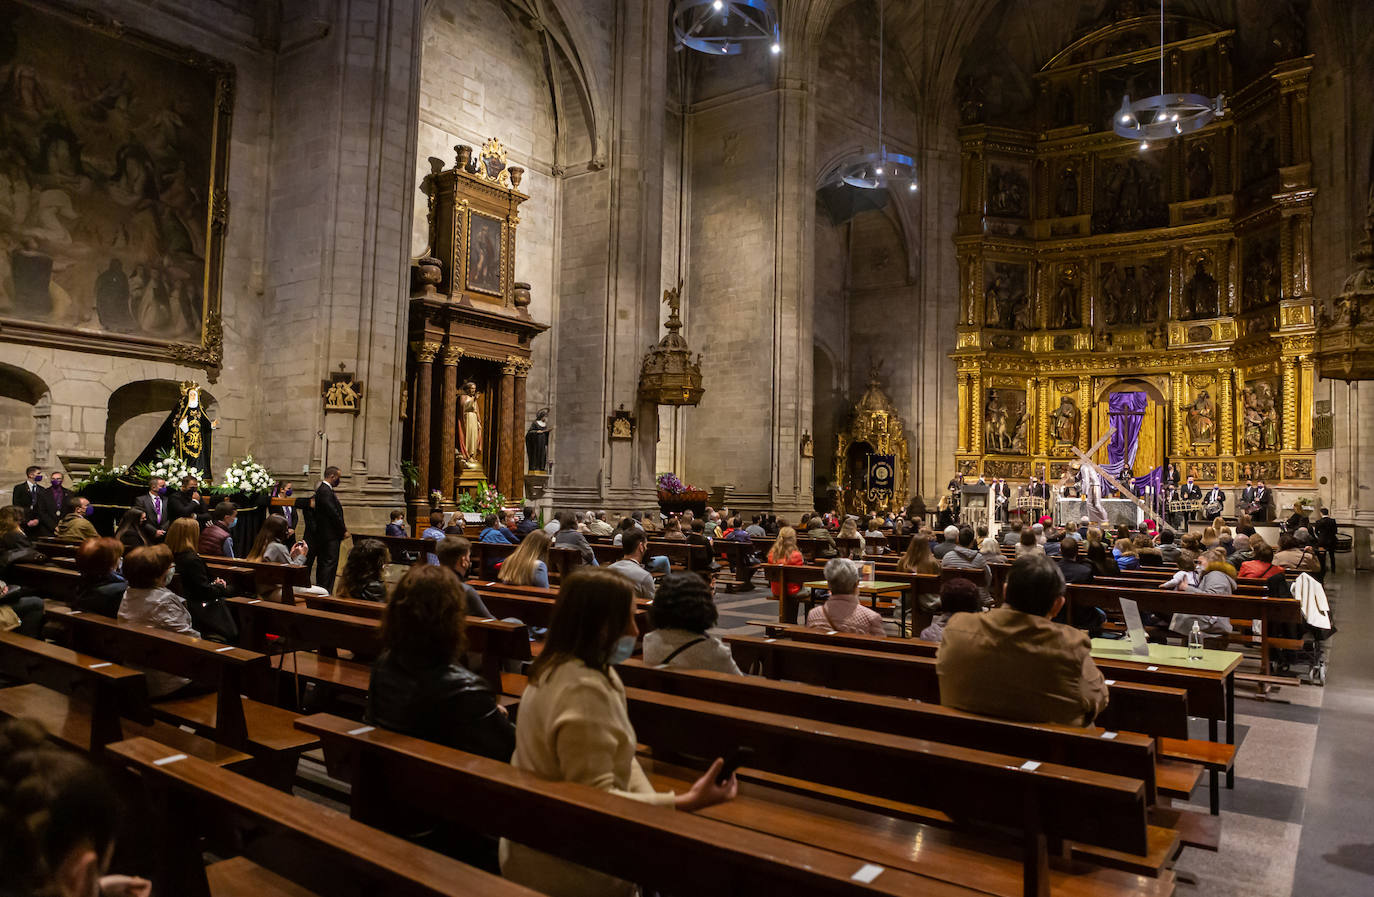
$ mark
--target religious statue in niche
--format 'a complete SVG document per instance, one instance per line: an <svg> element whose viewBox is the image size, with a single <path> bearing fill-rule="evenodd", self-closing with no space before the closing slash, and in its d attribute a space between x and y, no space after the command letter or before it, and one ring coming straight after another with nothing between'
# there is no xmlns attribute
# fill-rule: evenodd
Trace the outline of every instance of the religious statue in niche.
<svg viewBox="0 0 1374 897"><path fill-rule="evenodd" d="M1195 260L1195 269L1187 284L1184 297L1183 319L1187 320L1216 317L1219 313L1218 288L1216 280L1207 270L1207 261L1205 256L1198 256Z"/></svg>
<svg viewBox="0 0 1374 897"><path fill-rule="evenodd" d="M1073 165L1069 164L1064 166L1060 173L1055 203L1055 212L1057 216L1062 217L1078 215L1078 181L1077 174Z"/></svg>
<svg viewBox="0 0 1374 897"><path fill-rule="evenodd" d="M1151 157L1133 157L1113 161L1103 160L1103 171L1098 183L1092 223L1093 234L1111 233L1166 226L1168 222L1168 205L1164 198L1163 179L1158 163Z"/></svg>
<svg viewBox="0 0 1374 897"><path fill-rule="evenodd" d="M1049 329L1072 329L1080 326L1080 290L1077 267L1072 262L1063 266L1060 273L1059 284L1051 302Z"/></svg>
<svg viewBox="0 0 1374 897"><path fill-rule="evenodd" d="M1080 413L1073 399L1066 395L1061 397L1060 406L1051 414L1051 428L1056 445L1072 445L1078 442Z"/></svg>
<svg viewBox="0 0 1374 897"><path fill-rule="evenodd" d="M989 284L985 292L985 320L990 327L1007 330L1031 330L1031 304L1026 290L1027 272L1025 265L1005 263L990 263L990 269L986 276Z"/></svg>
<svg viewBox="0 0 1374 897"><path fill-rule="evenodd" d="M525 436L525 443L527 463L527 470L531 472L543 472L548 470L548 447L552 429L548 423L549 407L538 409L534 420L530 425Z"/></svg>
<svg viewBox="0 0 1374 897"><path fill-rule="evenodd" d="M1247 452L1262 452L1278 450L1278 415L1276 389L1269 381L1256 381L1247 385L1242 392L1242 406L1243 444Z"/></svg>
<svg viewBox="0 0 1374 897"><path fill-rule="evenodd" d="M1010 168L1005 168L993 163L989 168L988 185L988 214L999 217L1022 218L1029 218L1029 186L1027 177L1023 172Z"/></svg>
<svg viewBox="0 0 1374 897"><path fill-rule="evenodd" d="M1196 142L1189 148L1187 156L1188 199L1202 199L1211 195L1213 180L1213 166L1210 149L1205 142Z"/></svg>
<svg viewBox="0 0 1374 897"><path fill-rule="evenodd" d="M1276 235L1246 239L1243 244L1243 263L1244 277L1242 291L1242 311L1269 306L1277 302L1280 297L1279 257L1279 243Z"/></svg>
<svg viewBox="0 0 1374 897"><path fill-rule="evenodd" d="M481 461L482 427L477 387L475 381L466 381L459 396L458 438L460 459L463 467L469 470L479 469Z"/></svg>
<svg viewBox="0 0 1374 897"><path fill-rule="evenodd" d="M635 426L635 420L632 414L626 410L622 402L619 407L608 419L608 430L609 438L613 440L628 440L633 438Z"/></svg>
<svg viewBox="0 0 1374 897"><path fill-rule="evenodd" d="M999 390L994 388L988 390L984 419L986 452L1025 454L1027 450L1026 400L1024 393L1005 389Z"/></svg>
<svg viewBox="0 0 1374 897"><path fill-rule="evenodd" d="M1215 432L1215 406L1206 390L1202 390L1192 405L1188 407L1186 414L1186 423L1190 436L1191 445L1211 445L1214 440Z"/></svg>

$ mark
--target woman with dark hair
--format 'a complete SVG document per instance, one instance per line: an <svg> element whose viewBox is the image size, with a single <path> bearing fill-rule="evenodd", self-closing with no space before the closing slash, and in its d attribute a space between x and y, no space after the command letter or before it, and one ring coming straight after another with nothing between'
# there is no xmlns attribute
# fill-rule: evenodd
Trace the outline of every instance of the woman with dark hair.
<svg viewBox="0 0 1374 897"><path fill-rule="evenodd" d="M584 565L594 566L598 565L594 552L584 535L577 530L577 523L575 515L569 511L562 511L555 515L560 527L554 537L554 546L561 548L573 548L579 551Z"/></svg>
<svg viewBox="0 0 1374 897"><path fill-rule="evenodd" d="M289 533L289 525L285 518L279 515L273 514L267 516L254 541L246 557L247 560L298 566L304 564L308 547L302 542L298 542L289 549L283 541Z"/></svg>
<svg viewBox="0 0 1374 897"><path fill-rule="evenodd" d="M364 539L355 543L347 558L341 576L342 592L345 597L384 603L387 599L387 590L384 578L384 570L390 559L390 551L383 543L372 539Z"/></svg>
<svg viewBox="0 0 1374 897"><path fill-rule="evenodd" d="M224 600L229 594L227 583L220 577L211 578L210 570L196 549L202 530L194 517L184 517L171 521L166 532L165 546L172 551L180 586L180 593L200 634L206 638L232 644L238 637L238 627Z"/></svg>
<svg viewBox="0 0 1374 897"><path fill-rule="evenodd" d="M1095 576L1117 576L1120 572L1120 568L1113 554L1108 552L1104 542L1089 540L1086 556L1088 561L1093 567Z"/></svg>
<svg viewBox="0 0 1374 897"><path fill-rule="evenodd" d="M458 663L464 646L466 619L462 586L452 569L421 564L411 568L397 586L383 614L381 629L382 652L372 667L366 715L369 723L447 746L508 762L515 747L515 730L485 680Z"/></svg>
<svg viewBox="0 0 1374 897"><path fill-rule="evenodd" d="M146 513L138 508L131 508L124 513L114 534L114 538L119 541L125 552L140 546L150 544L143 530Z"/></svg>
<svg viewBox="0 0 1374 897"><path fill-rule="evenodd" d="M950 619L957 613L979 613L983 609L977 586L971 581L961 578L953 578L944 581L941 586L940 597L940 612L929 625L920 634L920 639L928 641L942 642L944 630Z"/></svg>
<svg viewBox="0 0 1374 897"><path fill-rule="evenodd" d="M643 638L643 657L646 664L677 669L697 669L740 675L741 671L733 659L730 648L709 634L708 630L716 624L718 616L712 590L701 576L690 571L667 574L660 582L649 614L655 628Z"/></svg>
<svg viewBox="0 0 1374 897"><path fill-rule="evenodd" d="M28 720L14 720L0 723L0 859L5 894L57 897L147 897L151 886L147 880L107 873L119 824L120 811L116 793L104 775L84 757L53 745L40 725Z"/></svg>
<svg viewBox="0 0 1374 897"><path fill-rule="evenodd" d="M75 562L80 578L72 604L75 610L112 617L116 616L128 585L125 579L117 570L125 550L119 542L112 538L87 539L77 548Z"/></svg>
<svg viewBox="0 0 1374 897"><path fill-rule="evenodd" d="M633 654L636 638L632 585L627 579L610 571L579 570L563 581L544 649L531 667L528 685L522 697L512 765L546 780L576 782L647 803L686 810L702 809L733 798L738 787L733 775L724 786L715 783L724 762L718 758L684 795L655 791L636 759L637 738L629 719L624 687L613 667ZM504 839L501 843L501 870L506 878L552 897L618 897L635 893L635 885Z"/></svg>

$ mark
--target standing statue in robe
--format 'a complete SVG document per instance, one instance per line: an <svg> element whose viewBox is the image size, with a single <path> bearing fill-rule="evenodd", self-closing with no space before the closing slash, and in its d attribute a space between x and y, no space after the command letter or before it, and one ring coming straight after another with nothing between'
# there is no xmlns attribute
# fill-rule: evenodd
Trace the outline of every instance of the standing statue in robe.
<svg viewBox="0 0 1374 897"><path fill-rule="evenodd" d="M525 442L527 462L527 470L533 472L548 471L548 448L551 432L551 428L547 421L550 409L546 407L538 410L535 419L530 425L525 436Z"/></svg>
<svg viewBox="0 0 1374 897"><path fill-rule="evenodd" d="M1204 389L1199 395L1194 404L1187 409L1186 418L1186 424L1191 436L1191 443L1195 445L1209 445L1213 442L1215 430L1215 409L1208 392Z"/></svg>
<svg viewBox="0 0 1374 897"><path fill-rule="evenodd" d="M479 469L481 458L482 427L479 410L476 383L468 380L459 396L459 451L463 467L470 470Z"/></svg>
<svg viewBox="0 0 1374 897"><path fill-rule="evenodd" d="M1051 416L1052 430L1057 444L1070 445L1077 443L1080 416L1074 400L1068 396L1062 396L1060 405Z"/></svg>

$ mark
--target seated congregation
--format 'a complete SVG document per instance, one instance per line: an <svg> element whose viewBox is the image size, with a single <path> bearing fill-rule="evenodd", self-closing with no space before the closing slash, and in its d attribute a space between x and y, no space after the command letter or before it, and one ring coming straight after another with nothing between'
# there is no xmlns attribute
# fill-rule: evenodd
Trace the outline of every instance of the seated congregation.
<svg viewBox="0 0 1374 897"><path fill-rule="evenodd" d="M1303 618L1287 583L1316 554L1302 529L1275 548L1217 524L1198 536L1013 524L1003 535L955 525L937 533L899 513L860 519L806 514L800 521L714 510L670 516L559 512L545 523L535 507L489 515L477 525L436 512L413 538L400 511L381 534L340 533L349 548L335 577L317 511L306 516L303 543L285 516L270 513L245 551L232 543L238 509L194 500L193 482L175 511L157 480L109 536L95 532L77 499L66 502L79 520L46 532L15 506L0 509L4 599L18 624L0 637L0 741L0 786L25 798L0 809L8 879L35 893L92 894L234 893L255 881L333 893L328 861L389 893L631 894L639 887L683 895L732 893L749 880L820 895L863 885L888 893L1173 894L1179 854L1220 845L1219 791L1234 784L1236 679L1267 683ZM778 603L778 618L722 627L718 600L749 591ZM1153 645L1149 666L1120 650L1121 604L1137 601ZM1207 641L1202 666L1177 659L1196 622ZM353 822L340 828L320 797L350 805ZM151 813L152 827L128 832L128 813ZM1188 716L1207 719L1208 738L1190 737ZM1182 804L1206 791L1212 813Z"/></svg>

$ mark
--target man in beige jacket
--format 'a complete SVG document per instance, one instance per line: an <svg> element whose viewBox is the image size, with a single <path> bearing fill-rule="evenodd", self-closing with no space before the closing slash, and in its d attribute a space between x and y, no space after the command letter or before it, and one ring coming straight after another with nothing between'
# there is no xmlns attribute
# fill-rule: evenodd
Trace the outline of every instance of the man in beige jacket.
<svg viewBox="0 0 1374 897"><path fill-rule="evenodd" d="M1029 555L1014 562L1006 580L1005 604L984 614L956 614L946 626L937 659L942 704L966 711L1015 720L1086 726L1107 706L1108 693L1105 681L1090 656L1090 642L1085 632L1051 621L1064 604L1065 582L1057 566L1043 555Z"/></svg>

